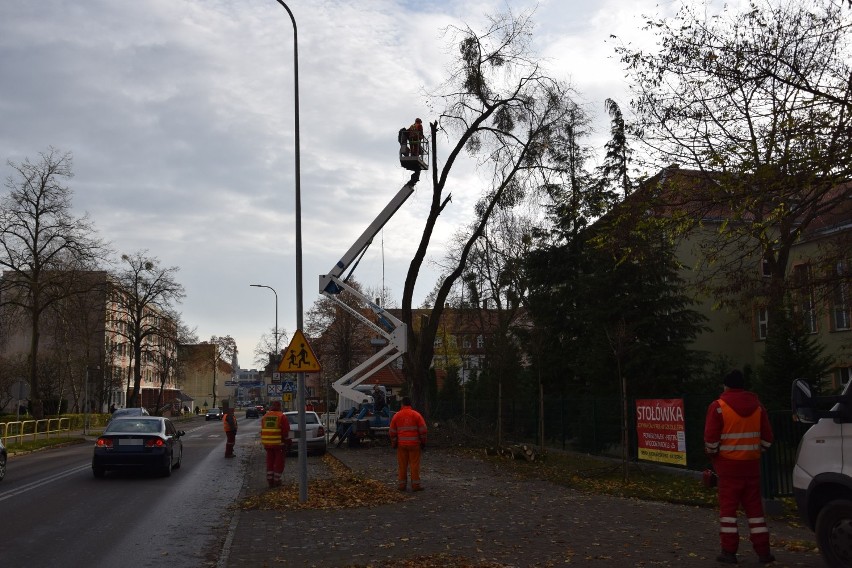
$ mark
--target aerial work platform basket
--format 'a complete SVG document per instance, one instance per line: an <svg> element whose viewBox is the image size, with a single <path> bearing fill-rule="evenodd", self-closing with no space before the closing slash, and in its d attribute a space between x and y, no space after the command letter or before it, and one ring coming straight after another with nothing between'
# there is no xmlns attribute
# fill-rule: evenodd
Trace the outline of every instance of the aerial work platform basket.
<svg viewBox="0 0 852 568"><path fill-rule="evenodd" d="M406 143L400 143L399 154L400 164L403 168L413 171L428 170L429 166L429 142L428 138L424 137L419 142L411 140Z"/></svg>

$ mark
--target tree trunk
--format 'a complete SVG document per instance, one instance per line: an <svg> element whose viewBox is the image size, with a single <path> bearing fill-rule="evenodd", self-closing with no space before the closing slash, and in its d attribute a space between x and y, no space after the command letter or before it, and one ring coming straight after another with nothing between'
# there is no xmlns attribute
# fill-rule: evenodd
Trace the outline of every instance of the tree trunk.
<svg viewBox="0 0 852 568"><path fill-rule="evenodd" d="M31 323L32 327L31 332L30 355L29 364L30 388L30 393L32 412L35 419L40 420L44 418L44 406L41 397L41 391L38 374L38 351L40 335L38 308L36 308L37 294L34 294L33 307Z"/></svg>

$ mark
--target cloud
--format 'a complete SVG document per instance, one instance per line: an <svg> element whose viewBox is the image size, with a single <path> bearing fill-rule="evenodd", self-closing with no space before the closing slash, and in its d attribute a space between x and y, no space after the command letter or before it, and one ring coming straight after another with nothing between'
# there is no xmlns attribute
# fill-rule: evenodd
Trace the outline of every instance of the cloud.
<svg viewBox="0 0 852 568"><path fill-rule="evenodd" d="M293 33L288 14L274 1L148 0L138 2L41 0L37 3L15 0L0 3L0 163L34 157L51 145L74 154L74 208L89 212L99 231L121 254L146 249L168 266L177 266L188 296L180 308L187 323L205 337L230 334L237 339L243 366L249 365L260 335L275 325L273 297L248 285L255 282L275 287L279 298L279 327L292 332L296 324L295 287L295 174ZM397 164L396 131L418 116L433 121L435 112L424 95L442 82L456 49L446 46L448 26L481 28L487 14L510 8L515 12L533 8L533 2L449 1L418 4L392 0L288 2L297 19L299 59L300 185L302 204L304 311L317 298L317 278L337 261L409 177ZM606 3L541 1L536 12L536 43L555 70L571 79L595 108L622 86L606 40L610 32L636 26L634 15L652 4L610 0ZM399 299L410 259L416 247L431 195L426 176L414 194L387 225L367 254L356 277L368 287L385 283ZM453 203L442 217L430 255L441 256L441 244L468 218L482 183L471 164L461 163L453 184ZM421 300L433 287L436 274L431 269L423 272L416 291Z"/></svg>

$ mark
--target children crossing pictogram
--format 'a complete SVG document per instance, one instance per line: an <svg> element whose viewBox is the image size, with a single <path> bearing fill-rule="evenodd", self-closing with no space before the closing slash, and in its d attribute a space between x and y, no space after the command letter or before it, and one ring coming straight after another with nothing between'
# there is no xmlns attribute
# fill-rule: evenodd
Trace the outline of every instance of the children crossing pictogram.
<svg viewBox="0 0 852 568"><path fill-rule="evenodd" d="M297 330L285 351L278 368L279 372L287 373L310 372L317 372L321 371L321 367L308 342L301 330Z"/></svg>

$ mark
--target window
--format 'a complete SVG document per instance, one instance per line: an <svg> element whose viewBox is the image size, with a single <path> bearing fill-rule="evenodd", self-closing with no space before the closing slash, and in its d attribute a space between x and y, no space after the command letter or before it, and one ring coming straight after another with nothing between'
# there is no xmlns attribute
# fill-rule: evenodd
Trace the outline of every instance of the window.
<svg viewBox="0 0 852 568"><path fill-rule="evenodd" d="M852 378L852 367L842 367L837 369L839 377L839 382L842 387L846 386Z"/></svg>
<svg viewBox="0 0 852 568"><path fill-rule="evenodd" d="M466 335L462 337L462 344L463 348L470 348L471 346L471 341L470 336Z"/></svg>
<svg viewBox="0 0 852 568"><path fill-rule="evenodd" d="M480 334L480 335L477 336L476 341L476 347L479 349L483 349L485 345L485 343L484 336Z"/></svg>
<svg viewBox="0 0 852 568"><path fill-rule="evenodd" d="M793 267L793 277L797 290L796 296L797 302L798 315L804 330L808 333L812 334L817 333L817 321L816 305L812 280L812 269L810 264L800 264Z"/></svg>
<svg viewBox="0 0 852 568"><path fill-rule="evenodd" d="M764 258L761 263L761 276L767 278L771 277L771 271L770 266L768 260Z"/></svg>
<svg viewBox="0 0 852 568"><path fill-rule="evenodd" d="M832 302L832 318L834 330L847 330L852 329L852 314L850 310L849 284L847 280L848 276L848 261L839 261L836 265L836 274L839 278L837 283L834 287Z"/></svg>
<svg viewBox="0 0 852 568"><path fill-rule="evenodd" d="M757 323L757 338L760 340L766 340L768 333L768 310L765 308L759 308L756 315Z"/></svg>

